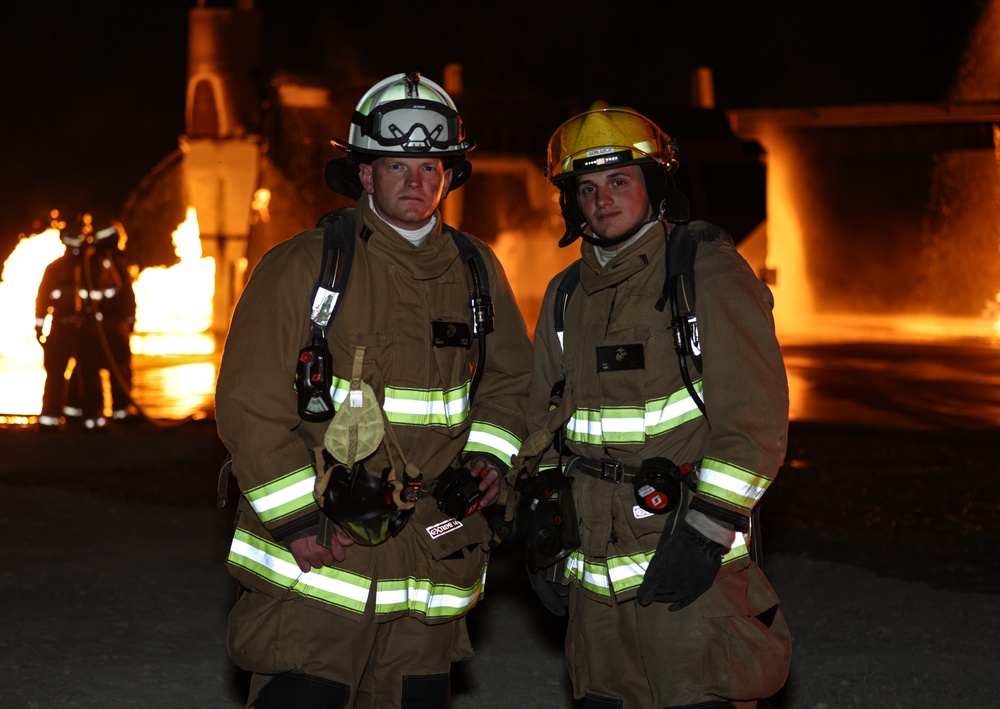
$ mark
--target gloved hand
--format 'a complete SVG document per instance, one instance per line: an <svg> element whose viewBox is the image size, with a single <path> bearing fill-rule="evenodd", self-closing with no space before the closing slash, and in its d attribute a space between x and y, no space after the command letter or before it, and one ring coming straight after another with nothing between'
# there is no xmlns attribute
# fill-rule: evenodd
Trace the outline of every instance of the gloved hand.
<svg viewBox="0 0 1000 709"><path fill-rule="evenodd" d="M682 519L672 534L665 531L658 544L656 552L649 564L637 595L638 602L644 607L653 602L672 602L668 610L674 612L690 604L710 588L721 565L721 559L727 548L703 535Z"/></svg>
<svg viewBox="0 0 1000 709"><path fill-rule="evenodd" d="M43 343L43 326L37 326L33 329L35 329L35 338L40 344Z"/></svg>
<svg viewBox="0 0 1000 709"><path fill-rule="evenodd" d="M564 616L568 613L570 587L548 580L548 575L551 569L538 569L534 571L527 569L530 583L532 588L547 610L557 616Z"/></svg>

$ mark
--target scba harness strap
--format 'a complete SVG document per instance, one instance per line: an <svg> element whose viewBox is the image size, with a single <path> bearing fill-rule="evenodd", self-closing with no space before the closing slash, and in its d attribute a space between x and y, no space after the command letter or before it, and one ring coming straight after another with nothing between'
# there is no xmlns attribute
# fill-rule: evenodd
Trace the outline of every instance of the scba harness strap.
<svg viewBox="0 0 1000 709"><path fill-rule="evenodd" d="M355 244L355 208L347 207L327 213L316 224L324 229L324 246L319 278L314 288L310 305L311 338L309 344L301 350L296 375L299 416L308 422L321 422L332 419L334 412L331 390L332 378L327 335L347 285ZM469 399L471 404L485 368L486 336L494 330L494 307L489 291L489 278L484 259L467 235L444 224L442 229L450 234L469 273L471 282L469 300L471 312L471 332L478 340L478 359L470 387ZM451 346L456 339L435 335L435 346ZM365 227L361 237L366 240L372 233ZM468 349L472 341L460 340Z"/></svg>
<svg viewBox="0 0 1000 709"><path fill-rule="evenodd" d="M662 294L655 307L662 312L668 300L671 307L671 321L675 350L685 386L703 415L707 415L702 397L693 386L687 364L689 358L700 374L702 362L700 344L695 313L695 292L694 263L699 237L691 233L687 224L675 224L667 235L668 246L667 271ZM560 347L564 347L565 316L569 301L580 280L581 259L577 259L566 271L559 283L553 303L555 328Z"/></svg>

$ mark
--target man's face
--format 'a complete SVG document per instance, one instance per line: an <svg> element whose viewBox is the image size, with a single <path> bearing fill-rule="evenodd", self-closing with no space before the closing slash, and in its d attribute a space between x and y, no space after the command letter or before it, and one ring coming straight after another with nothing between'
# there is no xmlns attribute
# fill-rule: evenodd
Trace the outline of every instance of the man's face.
<svg viewBox="0 0 1000 709"><path fill-rule="evenodd" d="M416 230L426 225L437 208L451 181L452 170L443 168L442 159L425 157L413 158L380 157L369 164L361 164L359 176L366 192L371 195L380 216L393 226L405 230Z"/></svg>
<svg viewBox="0 0 1000 709"><path fill-rule="evenodd" d="M635 226L650 219L653 215L640 166L630 165L582 175L576 178L577 198L581 211L596 236L607 239L614 239L627 233Z"/></svg>

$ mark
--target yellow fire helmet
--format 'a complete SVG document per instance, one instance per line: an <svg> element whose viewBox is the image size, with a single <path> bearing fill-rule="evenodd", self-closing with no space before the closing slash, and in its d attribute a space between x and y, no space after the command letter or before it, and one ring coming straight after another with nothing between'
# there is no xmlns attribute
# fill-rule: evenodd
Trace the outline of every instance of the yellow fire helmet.
<svg viewBox="0 0 1000 709"><path fill-rule="evenodd" d="M418 71L392 75L379 82L366 92L354 110L347 140L332 138L330 143L348 153L348 157L332 160L326 166L326 181L331 190L353 198L360 196L361 187L356 175L358 162L368 162L379 157L441 157L447 169L452 169L451 191L466 181L471 174L471 166L464 156L475 148L475 143L466 137L463 123L454 102L447 92L435 82L422 78Z"/></svg>
<svg viewBox="0 0 1000 709"><path fill-rule="evenodd" d="M609 107L605 102L595 102L589 110L570 119L557 128L549 142L547 151L546 174L561 193L560 204L567 229L559 244L563 248L579 238L603 246L619 243L630 237L631 233L614 240L602 239L591 233L577 203L574 180L577 175L605 170L615 166L638 165L642 168L650 201L657 216L671 222L683 222L688 220L687 198L676 190L671 176L678 168L676 142L649 119L631 108Z"/></svg>
<svg viewBox="0 0 1000 709"><path fill-rule="evenodd" d="M631 109L603 107L589 110L565 122L555 131L548 144L547 157L547 175L554 184L577 175L606 169L614 165L625 165L651 161L658 163L670 172L674 172L678 166L674 156L677 149L676 143L654 123Z"/></svg>

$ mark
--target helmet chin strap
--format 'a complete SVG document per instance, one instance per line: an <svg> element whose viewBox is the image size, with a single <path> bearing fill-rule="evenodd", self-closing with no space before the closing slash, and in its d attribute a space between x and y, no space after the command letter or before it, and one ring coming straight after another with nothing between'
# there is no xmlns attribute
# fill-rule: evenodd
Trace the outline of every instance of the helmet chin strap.
<svg viewBox="0 0 1000 709"><path fill-rule="evenodd" d="M562 249L580 238L596 246L605 247L615 246L629 239L649 221L663 221L673 224L689 222L689 202L686 195L676 189L672 176L656 163L642 163L642 169L653 211L652 217L637 224L626 234L612 239L595 236L583 215L573 191L565 186L560 187L560 209L567 228L557 245Z"/></svg>

